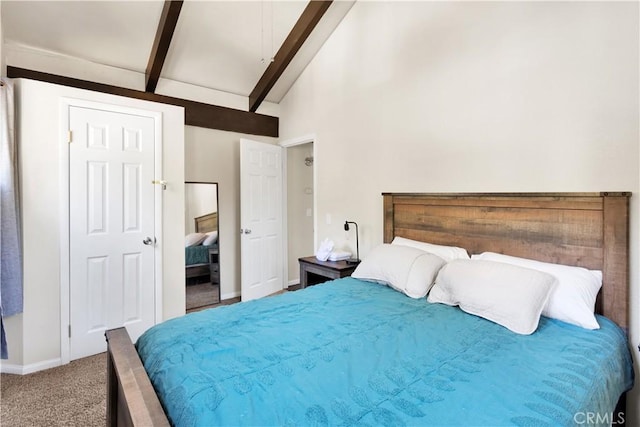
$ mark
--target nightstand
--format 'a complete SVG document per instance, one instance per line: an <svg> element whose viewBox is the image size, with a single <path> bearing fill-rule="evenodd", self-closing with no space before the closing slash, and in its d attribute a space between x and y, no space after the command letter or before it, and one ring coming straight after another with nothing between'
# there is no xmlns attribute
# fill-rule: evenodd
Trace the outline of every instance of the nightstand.
<svg viewBox="0 0 640 427"><path fill-rule="evenodd" d="M322 283L326 281L350 276L358 265L356 264L349 264L345 261L320 261L314 256L299 258L300 272L300 284L301 288L311 285Z"/></svg>
<svg viewBox="0 0 640 427"><path fill-rule="evenodd" d="M210 280L211 284L220 284L219 259L219 251L217 245L213 248L209 248L208 253L209 251L209 268Z"/></svg>

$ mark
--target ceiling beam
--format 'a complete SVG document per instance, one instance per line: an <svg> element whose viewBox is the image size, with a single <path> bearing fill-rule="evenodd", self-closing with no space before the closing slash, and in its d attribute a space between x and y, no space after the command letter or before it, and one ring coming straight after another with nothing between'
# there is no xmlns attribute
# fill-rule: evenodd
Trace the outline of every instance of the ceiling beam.
<svg viewBox="0 0 640 427"><path fill-rule="evenodd" d="M296 23L262 76L249 96L249 111L255 112L296 54L313 30L331 4L333 0L311 0Z"/></svg>
<svg viewBox="0 0 640 427"><path fill-rule="evenodd" d="M164 5L148 63L145 74L145 91L154 93L171 43L172 38L180 13L183 4L183 0L165 0Z"/></svg>
<svg viewBox="0 0 640 427"><path fill-rule="evenodd" d="M246 111L208 104L115 86L25 69L7 66L7 78L22 78L40 81L87 90L166 104L180 106L185 108L185 124L199 127L229 131L248 134L278 137L278 131L279 121L278 117L269 116Z"/></svg>

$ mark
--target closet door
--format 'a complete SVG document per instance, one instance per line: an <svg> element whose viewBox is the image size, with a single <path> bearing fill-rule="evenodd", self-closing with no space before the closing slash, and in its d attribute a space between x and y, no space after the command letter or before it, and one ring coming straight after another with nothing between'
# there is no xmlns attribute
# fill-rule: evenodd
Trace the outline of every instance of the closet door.
<svg viewBox="0 0 640 427"><path fill-rule="evenodd" d="M69 149L70 253L70 360L106 351L104 330L125 326L133 340L155 323L155 289L154 184L154 157L155 137L154 118L96 109L70 106L69 121L72 138Z"/></svg>

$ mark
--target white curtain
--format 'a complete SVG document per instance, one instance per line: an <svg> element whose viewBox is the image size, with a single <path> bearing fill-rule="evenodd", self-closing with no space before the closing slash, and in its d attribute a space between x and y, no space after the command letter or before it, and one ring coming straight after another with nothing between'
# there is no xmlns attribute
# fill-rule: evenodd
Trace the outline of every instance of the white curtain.
<svg viewBox="0 0 640 427"><path fill-rule="evenodd" d="M17 149L15 141L14 126L14 86L10 79L0 78L0 226L0 245L1 251L0 274L0 356L4 359L8 358L8 353L3 320L7 317L23 312L22 257L19 206L18 169Z"/></svg>

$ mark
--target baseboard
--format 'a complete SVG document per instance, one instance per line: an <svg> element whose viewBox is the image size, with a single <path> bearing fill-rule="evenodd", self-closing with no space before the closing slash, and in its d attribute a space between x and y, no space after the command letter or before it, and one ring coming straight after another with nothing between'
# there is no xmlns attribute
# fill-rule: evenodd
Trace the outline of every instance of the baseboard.
<svg viewBox="0 0 640 427"><path fill-rule="evenodd" d="M241 295L240 292L235 291L229 293L221 294L221 297L220 297L222 301L225 300L235 298L240 296Z"/></svg>
<svg viewBox="0 0 640 427"><path fill-rule="evenodd" d="M27 365L23 365L7 364L3 362L0 362L0 372L8 374L24 375L48 369L60 366L62 365L62 361L59 357L55 359L52 359Z"/></svg>
<svg viewBox="0 0 640 427"><path fill-rule="evenodd" d="M299 285L300 281L299 279L293 279L295 280L290 280L289 279L288 286L292 286Z"/></svg>

